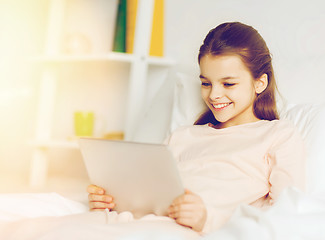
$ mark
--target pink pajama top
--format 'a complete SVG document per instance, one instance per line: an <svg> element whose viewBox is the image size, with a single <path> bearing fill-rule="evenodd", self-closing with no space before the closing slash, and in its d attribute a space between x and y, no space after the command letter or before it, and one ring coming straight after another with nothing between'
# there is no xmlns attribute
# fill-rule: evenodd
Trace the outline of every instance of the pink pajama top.
<svg viewBox="0 0 325 240"><path fill-rule="evenodd" d="M207 125L201 125L181 127L170 136L168 143L177 160L184 186L202 198L207 208L208 216L203 232L208 232L220 228L230 217L237 206L241 204L248 204L262 208L270 206L277 198L283 189L289 186L293 186L304 190L305 162L305 153L302 139L292 124L285 120L261 121L220 129L216 129Z"/></svg>

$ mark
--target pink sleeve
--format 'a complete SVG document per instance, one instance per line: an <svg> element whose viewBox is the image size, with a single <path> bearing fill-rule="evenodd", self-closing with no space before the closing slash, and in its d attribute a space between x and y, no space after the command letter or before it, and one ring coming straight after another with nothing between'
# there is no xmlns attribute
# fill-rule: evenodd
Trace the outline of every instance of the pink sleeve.
<svg viewBox="0 0 325 240"><path fill-rule="evenodd" d="M269 197L271 198L270 203L272 204L278 197L283 189L287 187L292 186L297 188L301 190L305 190L305 149L303 141L298 131L293 128L287 125L284 129L279 129L281 130L275 145L274 145L269 153L268 158L271 169L270 170L269 180L270 188Z"/></svg>

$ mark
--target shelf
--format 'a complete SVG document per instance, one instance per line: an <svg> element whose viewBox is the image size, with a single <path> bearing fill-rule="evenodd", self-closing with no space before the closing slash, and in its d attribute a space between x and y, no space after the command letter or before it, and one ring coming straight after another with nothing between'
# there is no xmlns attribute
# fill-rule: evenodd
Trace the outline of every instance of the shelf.
<svg viewBox="0 0 325 240"><path fill-rule="evenodd" d="M35 147L42 148L62 148L75 149L79 149L79 146L77 140L49 140L45 141L37 140L33 140L35 141L31 141L30 144Z"/></svg>
<svg viewBox="0 0 325 240"><path fill-rule="evenodd" d="M137 59L133 54L113 52L107 54L87 55L57 55L41 56L33 57L31 60L35 62L51 63L70 62L96 62L96 61L100 62L107 61L107 62L112 61L118 62L131 63L137 60L141 61L142 60L146 60L149 65L158 66L171 66L175 64L175 61L164 57L154 57L150 56Z"/></svg>

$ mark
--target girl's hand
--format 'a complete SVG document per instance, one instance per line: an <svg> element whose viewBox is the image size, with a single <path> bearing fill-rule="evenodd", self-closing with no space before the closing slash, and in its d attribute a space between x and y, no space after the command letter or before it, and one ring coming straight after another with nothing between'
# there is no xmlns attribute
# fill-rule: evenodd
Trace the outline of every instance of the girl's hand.
<svg viewBox="0 0 325 240"><path fill-rule="evenodd" d="M177 223L184 226L189 227L198 232L202 231L207 217L207 211L202 199L197 195L186 189L184 194L176 198L171 205L168 210L168 217L175 219Z"/></svg>
<svg viewBox="0 0 325 240"><path fill-rule="evenodd" d="M113 197L105 194L105 190L102 188L95 185L89 185L87 189L88 194L89 193L88 197L89 201L89 205L90 211L99 211L104 210L107 208L108 210L112 210L115 206L115 204L113 201Z"/></svg>

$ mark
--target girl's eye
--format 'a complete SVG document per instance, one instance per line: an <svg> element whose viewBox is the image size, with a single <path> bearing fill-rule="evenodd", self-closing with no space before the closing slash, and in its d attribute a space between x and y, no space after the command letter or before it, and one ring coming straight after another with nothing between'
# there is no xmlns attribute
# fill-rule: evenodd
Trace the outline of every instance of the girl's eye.
<svg viewBox="0 0 325 240"><path fill-rule="evenodd" d="M201 85L207 87L211 85L211 83L203 82L202 81Z"/></svg>
<svg viewBox="0 0 325 240"><path fill-rule="evenodd" d="M224 86L227 87L231 87L235 85L235 83L224 83Z"/></svg>

